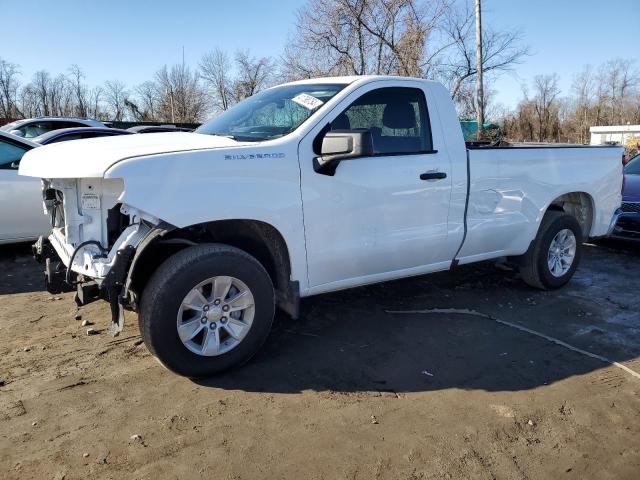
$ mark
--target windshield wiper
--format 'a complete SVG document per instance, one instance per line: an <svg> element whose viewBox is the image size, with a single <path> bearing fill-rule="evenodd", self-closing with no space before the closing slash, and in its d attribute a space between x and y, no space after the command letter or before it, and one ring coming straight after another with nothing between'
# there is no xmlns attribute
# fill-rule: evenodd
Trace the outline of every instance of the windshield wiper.
<svg viewBox="0 0 640 480"><path fill-rule="evenodd" d="M241 142L261 142L270 139L266 137L256 137L246 136L242 134L237 135L233 134L221 133L217 133L209 133L209 135L217 136L230 139Z"/></svg>
<svg viewBox="0 0 640 480"><path fill-rule="evenodd" d="M237 138L235 135L220 133L211 133L210 135L216 136L237 140Z"/></svg>

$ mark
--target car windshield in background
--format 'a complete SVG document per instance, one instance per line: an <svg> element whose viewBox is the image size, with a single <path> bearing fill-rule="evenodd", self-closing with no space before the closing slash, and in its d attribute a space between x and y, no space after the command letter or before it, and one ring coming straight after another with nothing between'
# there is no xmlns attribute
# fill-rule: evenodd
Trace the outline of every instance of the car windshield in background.
<svg viewBox="0 0 640 480"><path fill-rule="evenodd" d="M261 141L281 137L292 132L297 128L320 107L346 86L345 84L300 84L271 88L248 98L197 129L196 133L224 136L228 136L241 141Z"/></svg>
<svg viewBox="0 0 640 480"><path fill-rule="evenodd" d="M640 175L640 155L637 155L625 166L624 171L625 174L631 174Z"/></svg>

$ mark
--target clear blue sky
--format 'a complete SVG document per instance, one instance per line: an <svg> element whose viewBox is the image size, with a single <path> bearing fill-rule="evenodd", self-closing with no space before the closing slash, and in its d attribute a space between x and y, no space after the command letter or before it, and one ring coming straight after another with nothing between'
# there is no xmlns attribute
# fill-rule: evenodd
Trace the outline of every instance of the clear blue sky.
<svg viewBox="0 0 640 480"><path fill-rule="evenodd" d="M304 0L235 0L135 1L113 0L103 2L84 0L29 1L1 0L2 36L1 58L21 65L24 82L39 68L55 73L64 72L74 62L85 71L87 83L94 85L112 79L120 79L131 86L151 78L154 72L163 65L181 62L183 45L187 64L196 65L202 54L217 47L230 51L249 48L254 55L276 56L280 54L294 23L296 9L305 4ZM640 21L640 0L483 0L484 24L519 29L533 53L511 74L504 75L494 86L497 91L496 101L511 106L521 98L521 84L539 73L559 73L564 92L568 93L572 75L588 63L596 65L612 58L640 59L640 50L637 38Z"/></svg>

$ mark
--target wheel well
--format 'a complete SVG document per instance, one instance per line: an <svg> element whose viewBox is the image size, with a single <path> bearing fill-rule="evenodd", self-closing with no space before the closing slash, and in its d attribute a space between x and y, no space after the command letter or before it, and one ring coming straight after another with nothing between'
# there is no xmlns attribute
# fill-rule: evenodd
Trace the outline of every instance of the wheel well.
<svg viewBox="0 0 640 480"><path fill-rule="evenodd" d="M142 251L134 266L134 271L130 272L131 278L131 289L137 297L141 295L148 280L155 271L164 261L177 252L194 244L209 243L219 243L229 245L240 249L251 255L263 265L272 280L276 293L276 302L279 307L295 318L298 314L299 292L298 282L291 282L291 266L289 253L284 239L277 229L264 222L248 220L220 220L174 230L153 242Z"/></svg>
<svg viewBox="0 0 640 480"><path fill-rule="evenodd" d="M590 238L589 237L593 222L593 202L592 198L589 194L582 192L570 192L562 195L553 200L549 205L548 210L552 210L563 211L575 217L578 221L581 227L584 239Z"/></svg>

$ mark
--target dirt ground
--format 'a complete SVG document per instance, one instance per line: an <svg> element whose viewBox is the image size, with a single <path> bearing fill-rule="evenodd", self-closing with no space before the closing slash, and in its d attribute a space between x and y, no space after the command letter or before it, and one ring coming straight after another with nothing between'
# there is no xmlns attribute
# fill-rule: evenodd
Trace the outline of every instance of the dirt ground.
<svg viewBox="0 0 640 480"><path fill-rule="evenodd" d="M0 248L0 449L0 471L6 479L272 479L427 479L436 478L539 479L547 478L640 479L640 379L610 363L614 361L640 373L640 248L612 244L586 247L582 265L570 285L557 292L537 292L523 285L514 274L487 263L441 274L378 285L305 299L299 321L279 318L266 345L250 364L235 372L200 383L176 376L161 367L141 343L135 315L129 314L124 332L114 340L106 334L110 314L106 303L95 303L81 309L82 319L91 321L98 334L89 337L76 316L71 294L53 296L43 291L39 266L30 259L28 245ZM610 360L605 362L568 349L553 338ZM520 326L547 335L548 339L513 327ZM426 309L441 309L425 313L390 313ZM469 309L489 317L468 314Z"/></svg>

